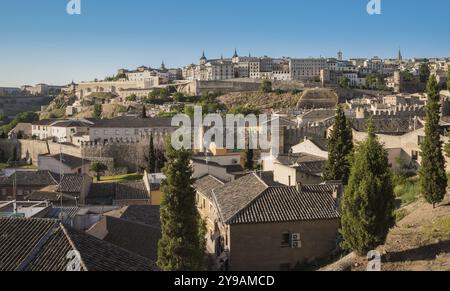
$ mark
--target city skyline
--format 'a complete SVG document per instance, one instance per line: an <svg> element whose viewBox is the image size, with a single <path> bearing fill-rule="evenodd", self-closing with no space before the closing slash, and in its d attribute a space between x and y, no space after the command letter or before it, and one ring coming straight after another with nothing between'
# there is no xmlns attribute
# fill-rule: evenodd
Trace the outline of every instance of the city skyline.
<svg viewBox="0 0 450 291"><path fill-rule="evenodd" d="M432 7L419 1L382 1L382 15L369 15L366 10L367 0L356 4L346 0L338 3L326 1L299 1L283 0L284 5L274 5L267 1L248 0L243 3L236 1L197 1L193 3L174 1L167 3L149 3L141 0L131 7L125 2L88 1L82 0L82 14L70 16L65 11L66 2L50 0L28 3L21 1L5 0L0 5L0 32L4 40L0 53L0 86L18 86L26 84L46 83L63 85L73 81L100 79L113 74L120 68L134 68L141 65L158 67L163 59L168 67L181 67L197 61L204 49L208 58L230 57L236 47L240 55L283 57L334 57L339 50L343 51L345 58L372 57L395 58L400 47L405 59L416 57L449 57L450 40L445 38L446 14L450 7L449 1L437 0ZM22 14L20 21L12 15Z"/></svg>

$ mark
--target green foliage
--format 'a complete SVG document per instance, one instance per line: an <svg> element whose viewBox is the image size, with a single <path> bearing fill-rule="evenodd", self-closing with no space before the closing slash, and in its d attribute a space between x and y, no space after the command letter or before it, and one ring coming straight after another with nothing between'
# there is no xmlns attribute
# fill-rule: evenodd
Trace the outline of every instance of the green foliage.
<svg viewBox="0 0 450 291"><path fill-rule="evenodd" d="M101 175L105 173L108 169L108 167L104 164L98 161L95 161L91 163L91 165L90 170L95 173L96 173L97 177L97 181L101 181Z"/></svg>
<svg viewBox="0 0 450 291"><path fill-rule="evenodd" d="M203 92L201 97L195 102L194 106L198 106L202 107L203 113L204 115L212 113L213 114L224 110L224 106L217 101L217 97L221 95L219 94L213 93ZM191 116L191 118L194 114L194 110L193 106L185 106L184 111L185 114Z"/></svg>
<svg viewBox="0 0 450 291"><path fill-rule="evenodd" d="M401 76L403 81L410 82L414 80L414 75L409 71L406 70L401 72Z"/></svg>
<svg viewBox="0 0 450 291"><path fill-rule="evenodd" d="M326 181L342 181L345 186L348 182L350 171L350 159L353 152L353 136L350 124L345 115L345 113L342 107L338 105L336 111L333 129L331 131L330 137L328 142L329 158L326 163L323 178Z"/></svg>
<svg viewBox="0 0 450 291"><path fill-rule="evenodd" d="M350 79L347 77L341 77L339 81L339 86L342 88L349 88L350 86Z"/></svg>
<svg viewBox="0 0 450 291"><path fill-rule="evenodd" d="M261 83L260 87L260 91L264 93L268 93L272 92L272 83L270 81L266 80L265 80Z"/></svg>
<svg viewBox="0 0 450 291"><path fill-rule="evenodd" d="M144 101L145 103L150 104L157 105L161 105L167 102L170 102L170 93L168 89L162 88L155 88L155 89L151 91L148 95L148 96Z"/></svg>
<svg viewBox="0 0 450 291"><path fill-rule="evenodd" d="M345 191L342 201L341 209L342 215L342 222L341 233L344 239L342 245L345 249L357 252L360 255L364 255L369 251L384 243L390 228L394 226L395 222L394 212L395 204L391 174L389 168L387 152L377 138L374 132L373 122L369 121L368 131L369 135L367 139L356 146L354 155L349 183Z"/></svg>
<svg viewBox="0 0 450 291"><path fill-rule="evenodd" d="M275 92L277 95L281 95L287 92L283 91L285 90L280 89L276 89Z"/></svg>
<svg viewBox="0 0 450 291"><path fill-rule="evenodd" d="M411 177L409 178L403 175L393 175L394 192L395 196L400 201L402 205L406 205L411 203L417 201L420 195L420 188L419 181L417 177Z"/></svg>
<svg viewBox="0 0 450 291"><path fill-rule="evenodd" d="M94 104L93 117L97 119L101 119L103 110L103 108L101 104L96 104L95 106Z"/></svg>
<svg viewBox="0 0 450 291"><path fill-rule="evenodd" d="M145 104L142 109L142 111L141 118L146 119L148 117L147 114L147 110Z"/></svg>
<svg viewBox="0 0 450 291"><path fill-rule="evenodd" d="M426 83L429 81L431 72L429 66L428 62L425 62L421 64L419 70L419 76L420 80L422 83Z"/></svg>
<svg viewBox="0 0 450 291"><path fill-rule="evenodd" d="M447 86L447 90L449 90L450 92L450 64L448 67L447 79L448 77Z"/></svg>
<svg viewBox="0 0 450 291"><path fill-rule="evenodd" d="M148 155L148 159L147 172L150 173L155 173L156 171L156 153L154 145L154 142L153 133L150 138L149 149Z"/></svg>
<svg viewBox="0 0 450 291"><path fill-rule="evenodd" d="M37 113L33 112L23 112L18 114L14 120L13 120L8 124L1 127L0 128L0 132L7 134L13 129L20 123L31 123L36 121L39 120L39 116Z"/></svg>
<svg viewBox="0 0 450 291"><path fill-rule="evenodd" d="M257 116L262 113L261 112L260 110L255 108L251 106L248 106L238 105L231 108L228 113L231 114L235 115L239 115L241 114L245 116L252 114L253 114L256 116Z"/></svg>
<svg viewBox="0 0 450 291"><path fill-rule="evenodd" d="M386 88L386 82L384 76L380 74L371 74L367 76L366 81L366 87L370 89L381 90L385 90Z"/></svg>
<svg viewBox="0 0 450 291"><path fill-rule="evenodd" d="M443 144L441 140L440 119L440 100L439 89L436 78L434 74L429 80L427 85L428 101L425 109L426 113L425 122L425 137L421 145L421 154L422 160L419 171L421 191L426 201L434 206L438 203L442 202L446 194L447 182L448 182L445 169L445 161L442 150Z"/></svg>
<svg viewBox="0 0 450 291"><path fill-rule="evenodd" d="M0 148L0 164L4 164L7 163L7 155L4 149Z"/></svg>
<svg viewBox="0 0 450 291"><path fill-rule="evenodd" d="M177 92L175 93L174 93L172 97L173 97L173 101L176 102L185 102L185 95L184 97L183 93Z"/></svg>
<svg viewBox="0 0 450 291"><path fill-rule="evenodd" d="M196 192L193 186L193 182L192 176L193 170L190 164L191 154L190 150L176 150L171 146L170 139L168 139L165 147L167 151L167 162L163 170L166 177L162 184L163 200L161 204L161 224L162 236L158 246L158 257L157 264L162 271L201 271L205 269L205 226L201 219L196 207Z"/></svg>
<svg viewBox="0 0 450 291"><path fill-rule="evenodd" d="M114 76L108 77L105 78L105 81L109 82L113 82L118 81L122 79L128 80L128 78L126 74L124 73L120 74L118 74Z"/></svg>
<svg viewBox="0 0 450 291"><path fill-rule="evenodd" d="M249 142L247 146L246 155L245 168L248 170L253 170L254 168L254 150L250 148L250 144Z"/></svg>
<svg viewBox="0 0 450 291"><path fill-rule="evenodd" d="M127 97L126 96L126 101L129 102L136 102L137 100L137 96L134 94L131 95Z"/></svg>

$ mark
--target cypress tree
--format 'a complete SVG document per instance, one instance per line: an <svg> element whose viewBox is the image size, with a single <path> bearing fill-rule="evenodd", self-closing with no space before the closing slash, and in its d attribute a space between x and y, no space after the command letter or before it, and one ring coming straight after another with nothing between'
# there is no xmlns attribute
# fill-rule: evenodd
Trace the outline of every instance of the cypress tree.
<svg viewBox="0 0 450 291"><path fill-rule="evenodd" d="M254 168L254 150L249 147L246 152L246 159L245 166L247 170L253 170Z"/></svg>
<svg viewBox="0 0 450 291"><path fill-rule="evenodd" d="M445 168L445 162L442 149L443 148L443 144L441 140L440 121L440 98L438 84L435 76L433 74L428 82L427 86L428 100L425 111L426 111L425 126L425 138L421 145L421 155L422 159L419 171L419 176L421 191L426 201L435 207L436 204L442 202L445 196L447 185L447 178Z"/></svg>
<svg viewBox="0 0 450 291"><path fill-rule="evenodd" d="M388 163L388 155L382 144L378 140L375 134L373 122L369 120L368 130L369 136L365 141L357 145L355 149L349 183L345 191L342 201L342 220L341 233L344 239L342 247L349 250L354 251L361 255L365 255L369 251L384 243L390 228L395 224L394 214L395 204L393 189L392 179Z"/></svg>
<svg viewBox="0 0 450 291"><path fill-rule="evenodd" d="M205 228L196 207L196 192L193 187L192 168L190 164L191 154L189 150L175 150L168 141L166 144L166 149L167 161L163 171L166 177L162 184L163 200L161 206L161 224L162 236L158 246L158 259L157 264L162 271L202 271L205 267Z"/></svg>
<svg viewBox="0 0 450 291"><path fill-rule="evenodd" d="M153 134L151 134L150 139L148 157L148 161L147 172L150 173L155 173L156 169L156 154L154 145Z"/></svg>
<svg viewBox="0 0 450 291"><path fill-rule="evenodd" d="M348 182L348 180L350 173L350 158L353 151L353 136L350 124L345 115L345 113L342 107L338 105L336 112L333 129L332 129L328 143L329 157L326 163L323 176L324 181L342 181L345 186Z"/></svg>
<svg viewBox="0 0 450 291"><path fill-rule="evenodd" d="M447 90L450 91L450 64L448 67L448 71L447 75L448 77L447 86Z"/></svg>
<svg viewBox="0 0 450 291"><path fill-rule="evenodd" d="M147 110L145 105L144 104L142 111L142 116L140 116L144 119L148 118L147 117Z"/></svg>

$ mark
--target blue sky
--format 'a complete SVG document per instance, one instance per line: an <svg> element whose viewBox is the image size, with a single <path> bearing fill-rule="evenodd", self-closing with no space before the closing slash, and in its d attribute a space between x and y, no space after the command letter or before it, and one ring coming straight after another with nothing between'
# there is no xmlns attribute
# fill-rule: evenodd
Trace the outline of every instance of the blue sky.
<svg viewBox="0 0 450 291"><path fill-rule="evenodd" d="M338 50L342 50L346 57L394 57L400 46L405 57L440 56L450 56L450 39L449 34L450 0L382 0L382 15L368 15L366 11L367 0L168 0L164 1L144 0L81 0L83 14L74 16L66 14L67 0L0 0L0 86L15 86L42 82L58 84L104 77L115 73L118 68L133 68L140 65L157 66L164 60L169 67L182 66L198 60L204 48L208 57L232 56L235 46L241 54L302 57L334 56Z"/></svg>

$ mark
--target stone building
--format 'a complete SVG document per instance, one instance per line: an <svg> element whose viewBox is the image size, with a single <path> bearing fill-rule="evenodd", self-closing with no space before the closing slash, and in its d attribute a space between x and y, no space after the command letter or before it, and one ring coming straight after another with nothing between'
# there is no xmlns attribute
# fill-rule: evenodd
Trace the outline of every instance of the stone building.
<svg viewBox="0 0 450 291"><path fill-rule="evenodd" d="M207 250L214 262L214 267L221 270L242 271L267 271L290 270L301 264L329 256L336 247L340 220L339 204L340 190L339 185L284 186L274 182L270 173L253 173L226 184L209 175L197 180L195 186L197 190L198 210L207 223Z"/></svg>

